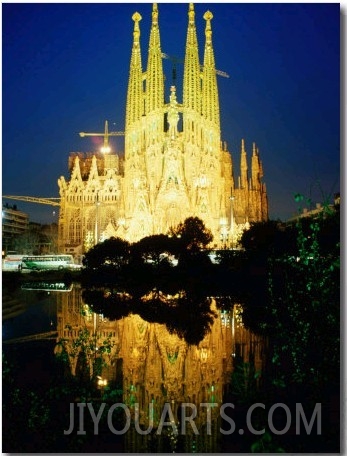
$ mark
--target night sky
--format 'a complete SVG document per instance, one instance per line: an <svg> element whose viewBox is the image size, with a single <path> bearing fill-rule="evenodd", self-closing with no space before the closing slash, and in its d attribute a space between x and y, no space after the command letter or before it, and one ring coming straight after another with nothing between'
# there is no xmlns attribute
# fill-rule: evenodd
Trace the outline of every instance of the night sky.
<svg viewBox="0 0 347 456"><path fill-rule="evenodd" d="M245 4L199 3L195 6L200 55L202 60L204 47L204 12L208 9L213 12L212 28L216 67L229 74L231 78L218 77L220 103L222 140L227 142L234 160L235 178L239 173L240 142L244 138L249 159L254 141L258 146L264 169L264 181L268 188L270 218L286 220L296 212L294 194L301 193L315 202L321 202L340 190L340 5L331 3ZM78 132L103 131L106 118L111 130L124 130L126 96L132 41L133 22L131 16L137 10L141 15L141 43L143 67L146 67L152 4L92 3L59 4L41 3L2 3L2 60L2 146L2 194L44 197L59 197L57 179L63 175L68 178L68 158L71 151L93 151L101 139L80 138ZM189 5L183 3L159 4L159 22L162 51L178 58L184 58ZM8 200L3 200L30 214L30 220L45 223L57 221L53 213L57 208ZM167 94L172 81L172 61L164 60ZM182 102L181 85L184 65L177 64L178 101ZM115 150L124 151L124 138L116 138L111 140Z"/></svg>

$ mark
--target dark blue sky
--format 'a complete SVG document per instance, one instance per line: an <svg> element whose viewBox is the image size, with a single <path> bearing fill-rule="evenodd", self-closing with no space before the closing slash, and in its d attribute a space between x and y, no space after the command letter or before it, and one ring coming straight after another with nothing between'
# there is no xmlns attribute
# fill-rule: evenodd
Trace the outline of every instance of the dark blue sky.
<svg viewBox="0 0 347 456"><path fill-rule="evenodd" d="M213 14L213 41L217 68L228 73L230 78L218 77L220 101L222 140L228 142L238 172L241 138L245 139L247 152L250 158L253 141L259 146L269 197L270 218L288 219L296 210L293 195L299 192L319 202L340 189L340 5L331 3L245 4L199 3L195 5L200 54L202 58L204 45L204 13L208 8ZM59 197L57 179L62 175L68 178L68 158L71 151L93 151L93 140L78 136L79 131L103 131L105 119L109 121L110 129L124 130L125 105L133 27L132 14L138 10L143 18L140 24L143 64L146 65L152 4L131 4L113 3L97 4L3 3L2 90L3 113L2 134L2 194L47 197ZM188 5L183 3L169 4L159 3L159 17L162 51L172 56L183 57L185 49ZM32 221L49 222L53 220L53 207L4 200L29 213ZM168 88L171 83L171 61L164 60ZM112 142L117 150L123 151L123 138L117 138ZM180 88L183 66L177 65L177 84ZM179 102L183 98L178 90Z"/></svg>

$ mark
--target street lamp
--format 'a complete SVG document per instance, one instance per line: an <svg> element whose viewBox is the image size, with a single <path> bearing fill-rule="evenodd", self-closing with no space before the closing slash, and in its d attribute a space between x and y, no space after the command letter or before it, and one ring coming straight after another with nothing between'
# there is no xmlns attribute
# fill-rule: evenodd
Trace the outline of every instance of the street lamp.
<svg viewBox="0 0 347 456"><path fill-rule="evenodd" d="M104 393L104 389L107 385L108 383L107 379L103 379L101 376L97 376L97 386L99 390L100 388L101 393L101 397L102 397Z"/></svg>
<svg viewBox="0 0 347 456"><path fill-rule="evenodd" d="M102 377L98 376L97 375L98 381L98 383L97 381L99 387L103 388L103 387L107 386L108 382L107 379L103 379Z"/></svg>

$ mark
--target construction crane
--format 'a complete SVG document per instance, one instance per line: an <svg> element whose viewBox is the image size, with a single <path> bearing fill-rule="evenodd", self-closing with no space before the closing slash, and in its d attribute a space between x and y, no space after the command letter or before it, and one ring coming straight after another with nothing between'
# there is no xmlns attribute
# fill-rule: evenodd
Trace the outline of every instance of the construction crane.
<svg viewBox="0 0 347 456"><path fill-rule="evenodd" d="M44 204L54 206L60 206L60 198L42 198L38 197L22 196L15 196L3 195L2 198L5 199L17 200L27 202Z"/></svg>
<svg viewBox="0 0 347 456"><path fill-rule="evenodd" d="M167 54L162 52L161 55L162 58L170 60L173 64L173 81L177 80L176 79L176 65L177 63L182 64L184 63L184 60L175 56L171 56ZM219 70L215 69L216 74L223 77L227 78L231 77L226 72ZM200 65L200 69L202 70L203 69L203 65Z"/></svg>
<svg viewBox="0 0 347 456"><path fill-rule="evenodd" d="M26 196L3 195L2 198L7 199L20 201L32 203L46 204L47 205L60 207L61 203L61 198L46 198ZM105 124L105 129L103 133L91 133L81 132L78 134L82 137L91 136L100 136L104 138L104 143L101 149L102 152L106 153L111 151L109 144L109 136L124 136L124 132L120 131L108 132L108 122L106 119Z"/></svg>
<svg viewBox="0 0 347 456"><path fill-rule="evenodd" d="M61 203L61 198L46 198L26 196L3 195L2 198L6 199L15 200L32 203L36 203L43 204L60 207ZM105 131L102 133L91 133L81 132L78 134L82 137L89 136L100 136L104 138L104 143L101 151L105 153L110 152L111 149L109 145L109 136L124 136L124 132L119 131L109 132L108 129L108 122L106 119L105 124Z"/></svg>
<svg viewBox="0 0 347 456"><path fill-rule="evenodd" d="M91 136L100 136L104 138L104 142L102 147L100 152L107 153L111 151L111 149L109 145L109 137L112 136L124 136L125 133L121 131L109 132L108 129L108 122L106 119L105 124L105 128L104 133L89 133L81 132L78 134L82 137Z"/></svg>

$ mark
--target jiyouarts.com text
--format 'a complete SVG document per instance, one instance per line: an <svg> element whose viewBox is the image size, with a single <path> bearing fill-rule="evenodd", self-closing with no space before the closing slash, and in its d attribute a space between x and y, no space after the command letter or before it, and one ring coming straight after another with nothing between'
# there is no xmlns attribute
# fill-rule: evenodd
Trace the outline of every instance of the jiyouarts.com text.
<svg viewBox="0 0 347 456"><path fill-rule="evenodd" d="M277 403L268 408L262 403L256 403L250 406L247 410L243 426L237 426L231 415L236 406L232 403L219 404L215 403L202 403L198 405L191 403L181 403L179 413L173 411L170 403L165 403L160 412L154 410L154 406L151 402L146 410L140 410L139 404L135 403L130 407L123 403L107 404L102 402L99 406L95 406L91 403L80 402L78 403L70 403L70 420L69 427L64 431L64 435L70 435L74 433L78 435L85 435L90 427L87 422L91 420L94 435L99 435L100 425L106 426L110 432L116 435L124 435L133 425L138 434L145 435L154 432L159 435L166 429L177 435L185 435L189 430L198 436L199 432L197 423L204 423L202 427L207 435L212 435L212 429L218 418L220 425L217 431L224 435L229 435L235 433L242 435L246 432L256 435L261 435L265 433L265 426L258 428L255 417L260 410L265 415L267 428L276 435L286 434L293 426L297 435L302 433L320 435L322 419L321 412L321 403L317 403L313 409L305 410L301 403L295 404L295 410L291 409L284 403ZM277 423L278 416L282 417L280 427ZM122 419L118 420L121 413ZM143 421L143 416L148 417Z"/></svg>

